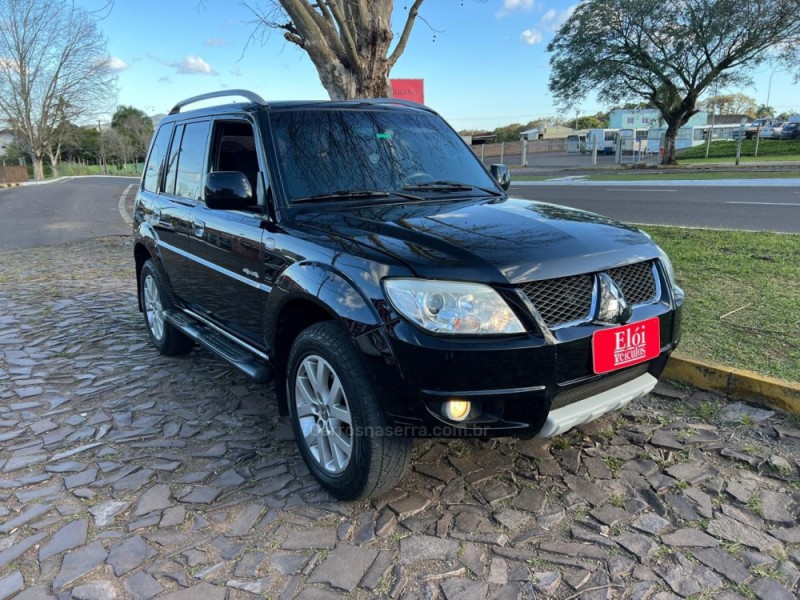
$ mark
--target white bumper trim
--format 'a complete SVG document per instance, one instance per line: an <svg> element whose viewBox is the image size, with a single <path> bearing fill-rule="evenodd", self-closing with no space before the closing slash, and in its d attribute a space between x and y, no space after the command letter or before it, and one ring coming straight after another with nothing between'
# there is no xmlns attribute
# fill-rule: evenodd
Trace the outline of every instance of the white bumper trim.
<svg viewBox="0 0 800 600"><path fill-rule="evenodd" d="M545 423L537 437L548 438L561 434L578 425L595 420L604 414L621 408L633 400L641 397L651 392L657 383L657 379L646 373L626 383L612 389L550 412Z"/></svg>

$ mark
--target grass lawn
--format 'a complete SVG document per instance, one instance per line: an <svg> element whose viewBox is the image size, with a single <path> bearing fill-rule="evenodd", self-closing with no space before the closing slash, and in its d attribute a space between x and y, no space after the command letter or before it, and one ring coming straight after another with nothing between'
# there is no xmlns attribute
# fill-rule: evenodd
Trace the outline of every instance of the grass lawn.
<svg viewBox="0 0 800 600"><path fill-rule="evenodd" d="M670 227L643 226L673 259L679 283L687 293L683 326L682 352L701 359L706 359L792 381L800 381L800 235L686 229Z"/></svg>
<svg viewBox="0 0 800 600"><path fill-rule="evenodd" d="M652 172L616 174L601 174L588 176L588 180L599 181L625 181L648 180L707 180L730 179L755 179L800 178L800 171L766 171L762 172L756 171L717 171L709 172L704 171L693 173L660 173Z"/></svg>
<svg viewBox="0 0 800 600"><path fill-rule="evenodd" d="M791 161L800 161L800 154L772 155L763 156L760 151L758 157L748 156L740 156L740 163L765 162L775 162L777 163ZM733 157L706 158L693 158L685 159L681 156L678 156L679 165L706 164L726 164L735 165L735 153Z"/></svg>

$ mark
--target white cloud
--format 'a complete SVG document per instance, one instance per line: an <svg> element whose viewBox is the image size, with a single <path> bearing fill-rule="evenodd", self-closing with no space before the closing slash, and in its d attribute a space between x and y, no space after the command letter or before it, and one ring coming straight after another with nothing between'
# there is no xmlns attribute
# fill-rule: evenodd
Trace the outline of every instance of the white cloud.
<svg viewBox="0 0 800 600"><path fill-rule="evenodd" d="M111 56L107 61L107 67L111 70L116 72L120 72L127 69L130 65L118 57Z"/></svg>
<svg viewBox="0 0 800 600"><path fill-rule="evenodd" d="M209 64L200 57L192 55L187 55L182 61L171 64L177 69L177 73L182 74L194 74L215 75L217 74Z"/></svg>
<svg viewBox="0 0 800 600"><path fill-rule="evenodd" d="M533 29L528 29L523 31L521 35L523 42L529 45L534 45L543 42L543 36L539 30Z"/></svg>
<svg viewBox="0 0 800 600"><path fill-rule="evenodd" d="M218 38L206 38L203 42L203 46L210 47L218 47L223 46L226 44L225 40Z"/></svg>
<svg viewBox="0 0 800 600"><path fill-rule="evenodd" d="M536 0L504 0L502 9L496 13L496 18L501 18L507 16L511 13L517 11L531 11L537 4Z"/></svg>
<svg viewBox="0 0 800 600"><path fill-rule="evenodd" d="M549 9L543 16L541 20L543 24L552 21L556 18L558 14L556 10L552 9Z"/></svg>

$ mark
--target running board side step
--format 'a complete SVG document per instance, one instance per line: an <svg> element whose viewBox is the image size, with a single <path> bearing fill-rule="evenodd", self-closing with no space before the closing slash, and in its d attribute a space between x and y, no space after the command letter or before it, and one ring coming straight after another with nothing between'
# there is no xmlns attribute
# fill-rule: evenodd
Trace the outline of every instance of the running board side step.
<svg viewBox="0 0 800 600"><path fill-rule="evenodd" d="M269 383L274 377L274 372L268 361L254 354L219 332L180 311L174 310L165 311L165 319L184 334L223 359L258 383Z"/></svg>

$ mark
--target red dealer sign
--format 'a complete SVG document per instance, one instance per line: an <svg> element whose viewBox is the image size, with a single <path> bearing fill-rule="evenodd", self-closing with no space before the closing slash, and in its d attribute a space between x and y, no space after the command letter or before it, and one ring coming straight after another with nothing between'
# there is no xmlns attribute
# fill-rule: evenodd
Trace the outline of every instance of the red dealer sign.
<svg viewBox="0 0 800 600"><path fill-rule="evenodd" d="M402 99L412 101L417 103L424 104L424 79L390 79L394 98Z"/></svg>

